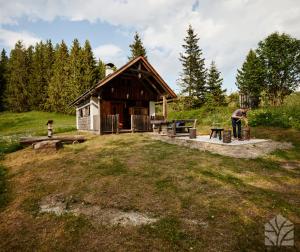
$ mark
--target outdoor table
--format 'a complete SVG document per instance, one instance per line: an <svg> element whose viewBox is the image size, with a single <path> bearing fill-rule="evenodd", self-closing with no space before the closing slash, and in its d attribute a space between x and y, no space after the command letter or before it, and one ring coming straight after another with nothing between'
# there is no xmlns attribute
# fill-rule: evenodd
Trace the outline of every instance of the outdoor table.
<svg viewBox="0 0 300 252"><path fill-rule="evenodd" d="M222 128L211 128L210 140L211 138L214 133L215 132L218 137L219 134L219 140L223 139L222 138L222 133L224 129Z"/></svg>

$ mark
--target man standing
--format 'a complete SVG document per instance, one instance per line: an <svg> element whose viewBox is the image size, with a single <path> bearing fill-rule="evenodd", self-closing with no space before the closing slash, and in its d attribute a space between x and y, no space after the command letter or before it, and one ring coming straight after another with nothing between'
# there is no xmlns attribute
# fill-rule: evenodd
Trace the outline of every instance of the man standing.
<svg viewBox="0 0 300 252"><path fill-rule="evenodd" d="M242 140L241 133L241 122L242 118L247 117L247 110L246 108L242 108L234 111L231 118L232 120L233 134L234 138L239 138L237 139ZM236 128L238 128L237 132L236 133Z"/></svg>

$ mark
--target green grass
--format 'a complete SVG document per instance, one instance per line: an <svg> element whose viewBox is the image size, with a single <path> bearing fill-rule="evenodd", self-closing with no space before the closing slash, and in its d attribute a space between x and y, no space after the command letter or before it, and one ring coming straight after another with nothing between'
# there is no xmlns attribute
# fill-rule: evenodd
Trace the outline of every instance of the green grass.
<svg viewBox="0 0 300 252"><path fill-rule="evenodd" d="M31 111L31 112L18 113L2 112L0 114L0 158L2 158L4 154L10 153L18 150L22 148L18 141L19 137L26 136L32 136L47 135L47 128L46 124L49 119L54 120L54 133L59 133L71 131L75 130L75 117L73 116L55 113Z"/></svg>
<svg viewBox="0 0 300 252"><path fill-rule="evenodd" d="M54 120L54 133L66 132L74 130L76 126L75 116L67 115L56 113L42 112L33 111L29 112L20 113L2 112L0 114L0 136L31 135L47 135L47 127L46 125L47 121L51 119Z"/></svg>
<svg viewBox="0 0 300 252"><path fill-rule="evenodd" d="M77 250L96 251L257 251L265 251L263 234L264 223L280 213L295 223L300 223L299 187L300 169L288 170L281 166L285 163L299 164L300 156L300 131L295 129L254 127L250 130L253 137L292 142L295 148L285 151L277 151L267 156L252 160L235 159L152 140L145 134L125 134L96 136L90 135L85 143L73 145L67 145L61 150L51 153L35 153L29 147L11 154L19 148L16 137L7 137L9 145L0 148L5 155L0 166L0 251L36 250L51 251L73 251ZM68 210L80 203L86 209L93 207L126 211L134 211L159 218L157 222L148 225L127 227L102 225L96 213L76 216L70 213L59 216L40 212L40 204L46 197L60 195L65 199L76 198L76 203L67 200ZM0 135L6 136L27 134L30 127L33 135L46 134L45 121L53 118L55 127L64 131L75 125L75 117L39 112L29 112L20 114L0 113ZM204 126L214 122L226 122L232 110L231 108L217 108L217 116L213 116L211 111L202 108L201 111L190 111L186 118L198 117L200 125L198 132L202 133ZM299 227L295 227L295 242L299 246ZM2 120L11 122L11 128L7 127ZM201 224L191 224L188 220L196 221Z"/></svg>

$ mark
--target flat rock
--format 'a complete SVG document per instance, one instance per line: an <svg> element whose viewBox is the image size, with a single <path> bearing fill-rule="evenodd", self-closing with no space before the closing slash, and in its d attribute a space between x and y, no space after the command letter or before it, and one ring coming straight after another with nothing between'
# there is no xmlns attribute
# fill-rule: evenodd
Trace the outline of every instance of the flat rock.
<svg viewBox="0 0 300 252"><path fill-rule="evenodd" d="M44 149L52 149L57 150L63 146L61 140L47 140L45 141L38 142L34 144L33 145L33 149L37 150Z"/></svg>

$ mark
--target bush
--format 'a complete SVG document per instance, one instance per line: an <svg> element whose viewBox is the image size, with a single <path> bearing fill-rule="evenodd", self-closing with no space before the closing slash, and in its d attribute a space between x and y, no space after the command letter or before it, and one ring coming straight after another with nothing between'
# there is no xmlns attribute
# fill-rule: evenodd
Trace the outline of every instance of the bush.
<svg viewBox="0 0 300 252"><path fill-rule="evenodd" d="M249 126L269 126L287 128L293 128L300 129L300 93L294 93L286 98L283 105L278 107L268 107L255 110L249 112Z"/></svg>

